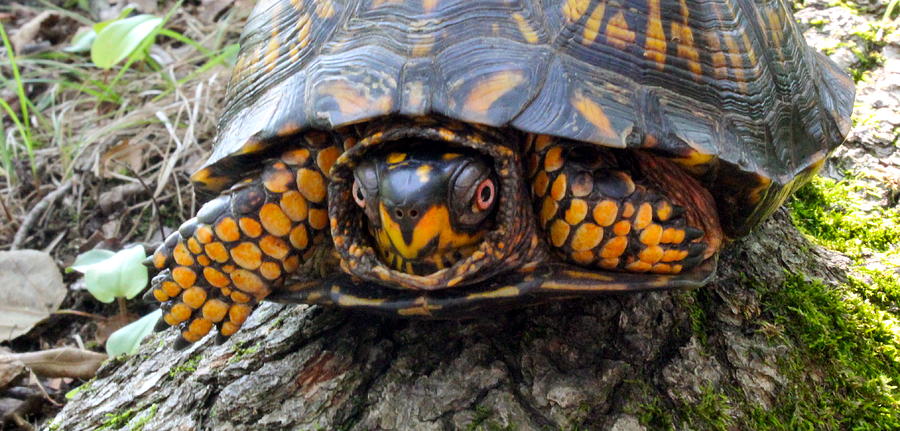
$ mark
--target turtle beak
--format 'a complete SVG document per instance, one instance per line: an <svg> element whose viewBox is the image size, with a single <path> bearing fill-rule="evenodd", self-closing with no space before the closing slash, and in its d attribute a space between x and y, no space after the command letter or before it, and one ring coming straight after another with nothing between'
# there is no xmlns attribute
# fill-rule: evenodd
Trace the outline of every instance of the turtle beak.
<svg viewBox="0 0 900 431"><path fill-rule="evenodd" d="M478 240L476 236L456 232L452 227L448 208L444 204L433 205L416 214L416 210L409 210L404 213L402 209L395 208L392 210L382 203L380 207L380 216L384 233L392 248L402 257L407 260L416 260L432 254L437 246L441 248L460 246L471 243Z"/></svg>
<svg viewBox="0 0 900 431"><path fill-rule="evenodd" d="M471 250L485 236L482 229L463 231L457 228L449 200L450 199L454 175L465 165L464 160L443 160L440 156L420 157L416 154L401 157L396 155L386 157L398 161L380 164L377 179L377 192L369 194L376 198L370 200L372 207L370 230L377 242L379 251L384 261L393 268L409 273L428 273L447 267Z"/></svg>

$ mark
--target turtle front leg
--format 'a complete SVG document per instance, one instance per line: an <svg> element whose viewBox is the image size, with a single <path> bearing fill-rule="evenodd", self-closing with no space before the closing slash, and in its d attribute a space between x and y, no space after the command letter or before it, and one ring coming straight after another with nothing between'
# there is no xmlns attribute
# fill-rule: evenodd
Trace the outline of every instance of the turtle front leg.
<svg viewBox="0 0 900 431"><path fill-rule="evenodd" d="M679 274L694 267L719 250L722 235L712 197L698 182L672 162L642 152L625 152L558 141L541 135L535 142L531 159L532 193L540 226L546 234L548 243L558 256L569 262L598 269L638 273Z"/></svg>
<svg viewBox="0 0 900 431"><path fill-rule="evenodd" d="M181 336L175 347L183 347L200 339L216 326L221 337L227 338L236 332L259 302L284 283L285 278L313 256L316 248L326 242L329 227L326 202L327 172L340 152L335 146L313 152L305 148L294 149L286 152L279 158L265 163L259 177L246 179L204 205L194 218L187 221L158 248L151 259L153 267L161 271L151 282L151 293L161 304L164 314L157 327L178 326Z"/></svg>

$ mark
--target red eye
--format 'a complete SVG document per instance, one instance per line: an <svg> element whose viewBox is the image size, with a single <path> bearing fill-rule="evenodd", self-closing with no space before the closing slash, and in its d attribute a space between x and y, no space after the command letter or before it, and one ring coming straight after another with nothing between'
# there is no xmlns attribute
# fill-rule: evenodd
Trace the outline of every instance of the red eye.
<svg viewBox="0 0 900 431"><path fill-rule="evenodd" d="M481 210L487 210L492 204L496 195L494 182L489 178L482 181L477 187L474 198L476 206Z"/></svg>
<svg viewBox="0 0 900 431"><path fill-rule="evenodd" d="M366 208L366 202L365 197L359 185L358 181L354 181L352 188L352 194L354 199L358 206L362 208Z"/></svg>

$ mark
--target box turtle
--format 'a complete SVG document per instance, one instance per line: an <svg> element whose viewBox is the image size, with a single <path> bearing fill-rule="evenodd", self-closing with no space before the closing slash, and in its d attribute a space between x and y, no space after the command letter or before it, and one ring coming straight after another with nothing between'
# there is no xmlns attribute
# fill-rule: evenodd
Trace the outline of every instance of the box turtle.
<svg viewBox="0 0 900 431"><path fill-rule="evenodd" d="M502 307L596 294L703 286L715 273L717 254L727 240L747 234L815 173L849 131L854 84L832 61L808 48L785 0L262 0L255 6L244 31L214 149L207 165L192 177L197 189L217 194L162 244L148 262L160 271L150 289L165 311L159 327L178 326L182 345L202 338L216 327L221 340L235 333L260 300L333 305L398 315L443 318L484 315Z"/></svg>

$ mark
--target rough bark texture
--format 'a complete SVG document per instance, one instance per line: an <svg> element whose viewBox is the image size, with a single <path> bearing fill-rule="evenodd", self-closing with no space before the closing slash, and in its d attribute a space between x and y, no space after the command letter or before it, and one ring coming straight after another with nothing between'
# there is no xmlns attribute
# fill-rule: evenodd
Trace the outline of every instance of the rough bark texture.
<svg viewBox="0 0 900 431"><path fill-rule="evenodd" d="M750 405L767 408L787 382L777 369L776 359L792 348L767 338L760 329L760 300L754 286L777 290L789 272L835 281L843 278L841 257L812 245L797 232L783 209L751 236L730 245L722 256L718 281L698 291L639 294L565 302L512 311L472 321L428 321L394 320L318 307L264 304L233 339L218 347L209 338L179 353L169 347L176 335L169 331L150 337L136 356L106 364L92 383L69 403L48 428L63 430L88 430L107 425L156 430L406 429L411 430L484 429L645 429L640 420L643 407L652 403L666 410L697 404L708 386L736 388L735 395ZM692 325L697 313L703 314L703 326Z"/></svg>

